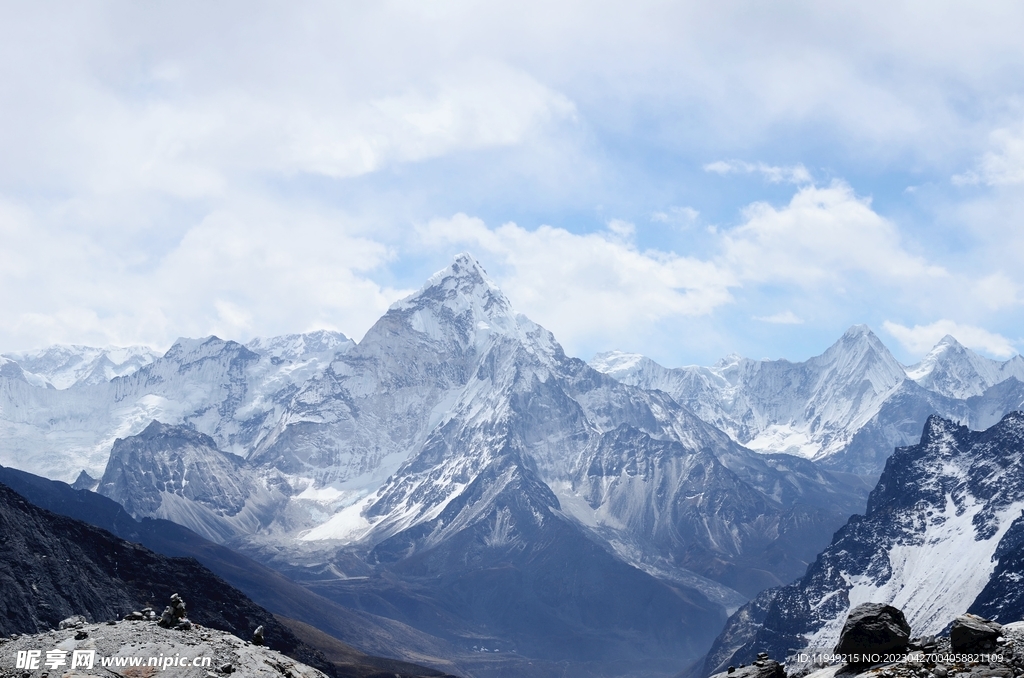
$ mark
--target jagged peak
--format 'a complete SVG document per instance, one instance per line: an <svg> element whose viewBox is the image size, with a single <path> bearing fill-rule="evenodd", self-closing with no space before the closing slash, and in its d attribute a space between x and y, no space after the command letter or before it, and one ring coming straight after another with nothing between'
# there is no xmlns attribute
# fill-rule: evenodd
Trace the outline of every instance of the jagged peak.
<svg viewBox="0 0 1024 678"><path fill-rule="evenodd" d="M625 372L650 359L641 354L614 350L596 354L589 363L591 367L605 374L609 374Z"/></svg>
<svg viewBox="0 0 1024 678"><path fill-rule="evenodd" d="M456 331L460 342L479 343L492 334L508 335L521 332L517 316L508 299L488 275L480 263L468 253L456 255L451 265L431 276L420 290L392 305L387 315L404 314L412 328L435 339L452 338L451 331Z"/></svg>
<svg viewBox="0 0 1024 678"><path fill-rule="evenodd" d="M843 335L843 339L866 337L874 337L875 335L869 326L865 324L855 324L846 330Z"/></svg>
<svg viewBox="0 0 1024 678"><path fill-rule="evenodd" d="M297 333L265 337L257 337L248 342L245 347L261 355L291 359L299 359L318 354L330 354L339 351L344 351L354 346L355 342L343 333L338 331L321 329L302 333Z"/></svg>
<svg viewBox="0 0 1024 678"><path fill-rule="evenodd" d="M182 437L216 448L216 442L209 436L199 432L189 426L181 425L167 424L155 419L154 418L146 428L134 437L139 439L148 440L152 440L163 437Z"/></svg>
<svg viewBox="0 0 1024 678"><path fill-rule="evenodd" d="M953 348L966 349L956 338L949 334L945 334L937 343L933 349L933 351L940 348Z"/></svg>
<svg viewBox="0 0 1024 678"><path fill-rule="evenodd" d="M392 305L391 309L402 310L417 306L425 299L438 300L446 300L455 295L463 295L474 292L476 296L489 296L511 309L510 305L498 286L493 281L479 262L467 252L456 255L449 266L433 274L418 291Z"/></svg>
<svg viewBox="0 0 1024 678"><path fill-rule="evenodd" d="M165 358L172 358L182 360L187 359L192 362L196 361L229 351L237 352L250 359L258 359L258 355L243 345L233 340L224 340L213 334L207 337L196 338L179 337L163 356Z"/></svg>
<svg viewBox="0 0 1024 678"><path fill-rule="evenodd" d="M873 354L889 365L893 373L903 374L903 368L880 339L867 325L859 324L851 327L831 346L821 355L811 359L811 361L822 362L832 362L839 358L855 355Z"/></svg>

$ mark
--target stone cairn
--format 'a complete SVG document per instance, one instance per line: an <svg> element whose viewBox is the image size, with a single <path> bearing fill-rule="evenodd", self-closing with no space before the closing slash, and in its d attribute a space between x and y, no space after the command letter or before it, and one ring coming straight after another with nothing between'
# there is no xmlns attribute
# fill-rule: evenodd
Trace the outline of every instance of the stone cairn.
<svg viewBox="0 0 1024 678"><path fill-rule="evenodd" d="M187 630L191 628L191 623L186 614L186 606L184 602L178 594L174 593L171 597L170 605L167 606L163 612L158 623L161 627L168 628L173 628L181 630Z"/></svg>

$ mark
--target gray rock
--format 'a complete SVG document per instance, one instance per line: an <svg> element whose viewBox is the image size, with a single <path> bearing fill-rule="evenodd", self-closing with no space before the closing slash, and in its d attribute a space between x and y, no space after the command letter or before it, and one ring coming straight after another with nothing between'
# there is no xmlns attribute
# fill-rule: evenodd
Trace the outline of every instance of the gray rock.
<svg viewBox="0 0 1024 678"><path fill-rule="evenodd" d="M785 670L779 662L769 659L767 653L758 653L757 661L748 666L742 664L739 668L731 667L725 672L716 674L711 678L786 678Z"/></svg>
<svg viewBox="0 0 1024 678"><path fill-rule="evenodd" d="M260 624L255 630L252 637L252 643L255 645L264 645L264 627Z"/></svg>
<svg viewBox="0 0 1024 678"><path fill-rule="evenodd" d="M997 623L969 613L957 617L953 622L950 633L951 648L954 653L976 653L989 652L997 648L996 640L1002 635L1002 626Z"/></svg>
<svg viewBox="0 0 1024 678"><path fill-rule="evenodd" d="M182 621L187 621L186 606L184 602L178 594L174 593L171 597L171 603L164 610L158 623L161 626L165 628L173 628L180 627Z"/></svg>
<svg viewBox="0 0 1024 678"><path fill-rule="evenodd" d="M853 655L880 654L903 651L907 648L911 630L902 611L889 605L874 603L863 603L850 611L841 633L839 642L835 649L837 653Z"/></svg>
<svg viewBox="0 0 1024 678"><path fill-rule="evenodd" d="M86 624L87 622L86 618L81 615L74 615L59 622L58 627L59 630L67 629Z"/></svg>

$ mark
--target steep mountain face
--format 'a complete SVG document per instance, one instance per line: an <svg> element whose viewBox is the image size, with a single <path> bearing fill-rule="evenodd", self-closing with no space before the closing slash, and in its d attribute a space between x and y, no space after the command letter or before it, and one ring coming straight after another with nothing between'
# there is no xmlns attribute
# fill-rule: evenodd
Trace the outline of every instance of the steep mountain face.
<svg viewBox="0 0 1024 678"><path fill-rule="evenodd" d="M233 634L229 641L236 647L244 646L258 625L264 629L266 647L313 666L335 678L376 678L383 675L411 678L444 677L452 674L406 662L370 655L335 639L311 632L304 624L271 614L191 558L165 557L88 524L35 507L5 485L0 483L0 534L5 547L0 555L0 580L2 584L0 634L33 633L57 627L58 621L79 613L92 621L111 620L149 605L158 611L175 592L187 602L189 619L208 628L193 628L192 632L159 629L155 622L120 622L117 629L107 625L84 628L91 640L77 645L98 648L106 657L116 653L104 650L103 642L130 630L133 644L126 654L145 655L140 627L178 637L195 654L197 642L213 628ZM101 515L113 513L103 502L120 511L122 528L133 522L117 505L92 493L46 487L57 483L9 469L0 469L5 479L14 478L17 483L75 510L93 513L98 503ZM31 642L32 635L19 638L23 650L54 647L58 640ZM393 653L393 643L403 638L400 632L386 637L381 645ZM289 582L306 605L314 595ZM381 633L365 616L352 626L368 628ZM141 533L168 533L167 527L150 532L145 525L135 524ZM275 674L288 671L289 661L277 661ZM61 641L76 635L76 629L50 633L64 636ZM341 609L339 619L358 617L357 613ZM169 523L170 532L188 530ZM168 657L174 652L157 647ZM155 536L157 543L173 542ZM195 542L204 541L193 533Z"/></svg>
<svg viewBox="0 0 1024 678"><path fill-rule="evenodd" d="M979 356L947 336L917 365L904 369L866 326L855 326L823 354L800 363L727 357L713 367L665 368L643 356L613 352L594 357L593 367L625 383L664 391L742 444L757 451L791 454L820 461L828 468L870 476L879 474L891 449L914 443L927 417L936 413L976 428L985 428L1020 405L1012 385L1019 380L1024 361L1019 355L1003 363Z"/></svg>
<svg viewBox="0 0 1024 678"><path fill-rule="evenodd" d="M0 357L0 429L5 443L0 447L0 463L70 481L83 469L95 478L102 474L114 440L141 432L152 420L187 425L214 438L218 448L244 457L278 425L296 391L317 373L323 371L334 356L351 348L352 342L339 333L322 332L251 341L253 349L214 337L202 339L180 339L162 356L128 374L107 381L81 380L62 390L51 388L43 377L26 371L16 362Z"/></svg>
<svg viewBox="0 0 1024 678"><path fill-rule="evenodd" d="M602 375L580 361L566 357L550 333L515 313L476 263L457 263L429 282L420 293L396 305L345 360L370 351L380 355L403 354L407 345L417 345L419 360L442 362L449 353L461 360L465 386L455 392L419 450L374 493L305 535L304 540L343 539L376 545L403 533L413 551L440 543L482 514L501 514L494 506L474 507L471 516L445 521L443 530L424 533L422 525L434 520L479 477L503 478L509 461L536 480L530 487L552 488L558 500L553 506L545 496L535 499L595 529L626 560L649 569L659 560L670 569L691 570L711 581L728 581L751 592L798 574L831 532L858 505L858 496L811 465L783 468L739 446L664 394L629 387ZM776 539L790 537L795 529L812 538L811 546L786 561L760 558ZM644 472L636 475L614 459L635 460L644 447L635 438L666 449L643 460ZM672 506L690 491L729 495L717 501L686 502L686 512ZM656 522L632 519L626 507L647 506L660 517ZM715 533L731 531L730 518L746 536L720 541ZM703 464L715 471L699 477L689 467ZM527 525L535 522L531 515L522 515ZM723 512L722 501L736 509ZM716 587L705 581L710 596Z"/></svg>
<svg viewBox="0 0 1024 678"><path fill-rule="evenodd" d="M797 583L765 592L734 615L706 659L705 674L734 662L742 662L760 648L784 657L795 647L826 651L834 646L848 610L862 602L883 602L903 609L915 635L936 634L966 608L990 614L1016 614L1019 603L1016 562L1019 558L1024 511L1024 414L1014 411L988 430L979 433L935 416L928 419L919 445L898 449L889 460L875 490L870 495L866 515L853 517Z"/></svg>
<svg viewBox="0 0 1024 678"><path fill-rule="evenodd" d="M749 596L800 576L825 544L839 517L858 510L859 496L806 460L792 458L715 455L709 446L690 451L674 440L660 440L625 424L603 435L585 457L571 487L593 512L577 510L574 514L596 526L624 556L666 575L680 568L701 574Z"/></svg>
<svg viewBox="0 0 1024 678"><path fill-rule="evenodd" d="M670 586L614 557L558 512L558 500L514 450L506 448L494 455L435 518L398 532L376 544L364 542L355 548L370 548L363 560L375 565L369 579L310 582L312 589L344 604L393 617L451 641L458 647L485 647L542 662L569 662L575 675L600 675L582 667L589 663L632 666L641 673L672 673L700 654L711 638L707 630L723 623L723 610L693 589Z"/></svg>
<svg viewBox="0 0 1024 678"><path fill-rule="evenodd" d="M276 489L265 485L243 459L220 451L211 437L182 426L170 426L154 421L141 434L115 441L106 469L99 483L98 492L118 502L135 518L149 517L173 520L214 541L223 542L244 534L251 534L266 528L275 520L287 498Z"/></svg>

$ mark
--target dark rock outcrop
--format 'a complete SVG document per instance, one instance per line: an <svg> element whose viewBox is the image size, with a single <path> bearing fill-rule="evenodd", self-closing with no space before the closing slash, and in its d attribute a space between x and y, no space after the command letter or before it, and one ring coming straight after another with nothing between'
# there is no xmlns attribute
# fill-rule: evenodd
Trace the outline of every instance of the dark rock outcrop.
<svg viewBox="0 0 1024 678"><path fill-rule="evenodd" d="M712 678L786 678L786 674L783 666L778 662L769 658L767 653L762 652L758 654L757 658L752 664L739 667L730 667L727 671L717 674Z"/></svg>
<svg viewBox="0 0 1024 678"><path fill-rule="evenodd" d="M841 632L839 643L835 649L836 653L858 656L899 652L907 648L911 630L902 611L892 606L878 603L864 603L851 610Z"/></svg>
<svg viewBox="0 0 1024 678"><path fill-rule="evenodd" d="M993 651L997 647L996 641L1002 634L1002 626L998 623L983 618L977 615L967 613L958 617L953 621L950 633L950 640L953 653L984 653Z"/></svg>

